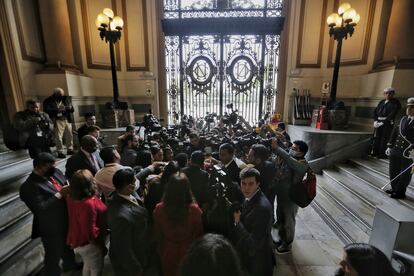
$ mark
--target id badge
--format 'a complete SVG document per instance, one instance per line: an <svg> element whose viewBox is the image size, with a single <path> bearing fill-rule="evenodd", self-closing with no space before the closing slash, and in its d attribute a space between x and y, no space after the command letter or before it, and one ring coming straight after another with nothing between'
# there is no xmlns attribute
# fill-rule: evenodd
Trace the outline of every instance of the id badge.
<svg viewBox="0 0 414 276"><path fill-rule="evenodd" d="M62 117L63 116L62 112L58 112L60 113L57 113L57 117Z"/></svg>

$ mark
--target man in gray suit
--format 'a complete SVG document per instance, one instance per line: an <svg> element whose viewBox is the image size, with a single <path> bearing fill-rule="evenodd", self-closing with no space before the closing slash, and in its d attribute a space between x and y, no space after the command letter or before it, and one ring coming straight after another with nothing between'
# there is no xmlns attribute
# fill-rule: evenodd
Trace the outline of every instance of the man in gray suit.
<svg viewBox="0 0 414 276"><path fill-rule="evenodd" d="M131 168L124 168L117 171L113 178L113 184L116 191L109 202L108 207L108 222L111 233L110 236L110 244L109 255L115 274L121 276L132 276L145 275L145 270L148 263L148 221L148 217L146 209L142 207L142 203L135 192L137 188L135 184L136 180L134 172Z"/></svg>

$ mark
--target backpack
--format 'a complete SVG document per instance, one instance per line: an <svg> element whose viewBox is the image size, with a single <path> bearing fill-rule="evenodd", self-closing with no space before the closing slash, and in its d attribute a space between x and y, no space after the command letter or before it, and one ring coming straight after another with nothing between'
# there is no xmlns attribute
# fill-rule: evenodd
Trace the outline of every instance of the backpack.
<svg viewBox="0 0 414 276"><path fill-rule="evenodd" d="M296 203L296 204L302 208L304 208L308 206L316 196L316 177L314 173L310 167L308 167L308 169L303 178L300 182L296 184L291 186L289 191L290 199Z"/></svg>
<svg viewBox="0 0 414 276"><path fill-rule="evenodd" d="M8 125L3 133L3 139L5 146L11 150L15 151L19 150L23 148L20 143L19 134L20 134L18 130L11 125Z"/></svg>

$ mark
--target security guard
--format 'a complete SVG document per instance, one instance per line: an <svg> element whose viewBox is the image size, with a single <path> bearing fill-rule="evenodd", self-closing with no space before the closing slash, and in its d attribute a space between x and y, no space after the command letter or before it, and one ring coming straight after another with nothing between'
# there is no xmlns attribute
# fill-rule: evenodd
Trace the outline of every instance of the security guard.
<svg viewBox="0 0 414 276"><path fill-rule="evenodd" d="M407 186L409 185L412 176L411 169L407 169L412 165L414 158L414 97L410 97L407 101L406 115L401 118L399 126L397 126L393 129L386 153L390 159L389 175L390 175L392 189L386 190L386 192L390 194L391 198L400 199L404 199ZM401 173L400 177L396 177Z"/></svg>
<svg viewBox="0 0 414 276"><path fill-rule="evenodd" d="M371 155L380 158L385 159L386 157L385 152L389 138L394 126L394 119L401 107L399 100L394 98L395 91L392 87L384 89L384 93L385 99L381 100L376 108L374 112L374 136Z"/></svg>

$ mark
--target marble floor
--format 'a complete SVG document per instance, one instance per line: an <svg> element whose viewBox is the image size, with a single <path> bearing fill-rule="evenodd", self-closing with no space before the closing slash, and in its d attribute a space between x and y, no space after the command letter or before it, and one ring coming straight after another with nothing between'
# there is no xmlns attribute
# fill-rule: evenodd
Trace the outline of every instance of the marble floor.
<svg viewBox="0 0 414 276"><path fill-rule="evenodd" d="M304 209L299 209L296 219L296 228L295 239L293 243L292 251L283 255L275 254L277 263L274 275L283 276L326 276L333 275L342 257L342 249L344 245L313 209L311 206ZM277 240L277 230L273 230L272 234L275 240Z"/></svg>

